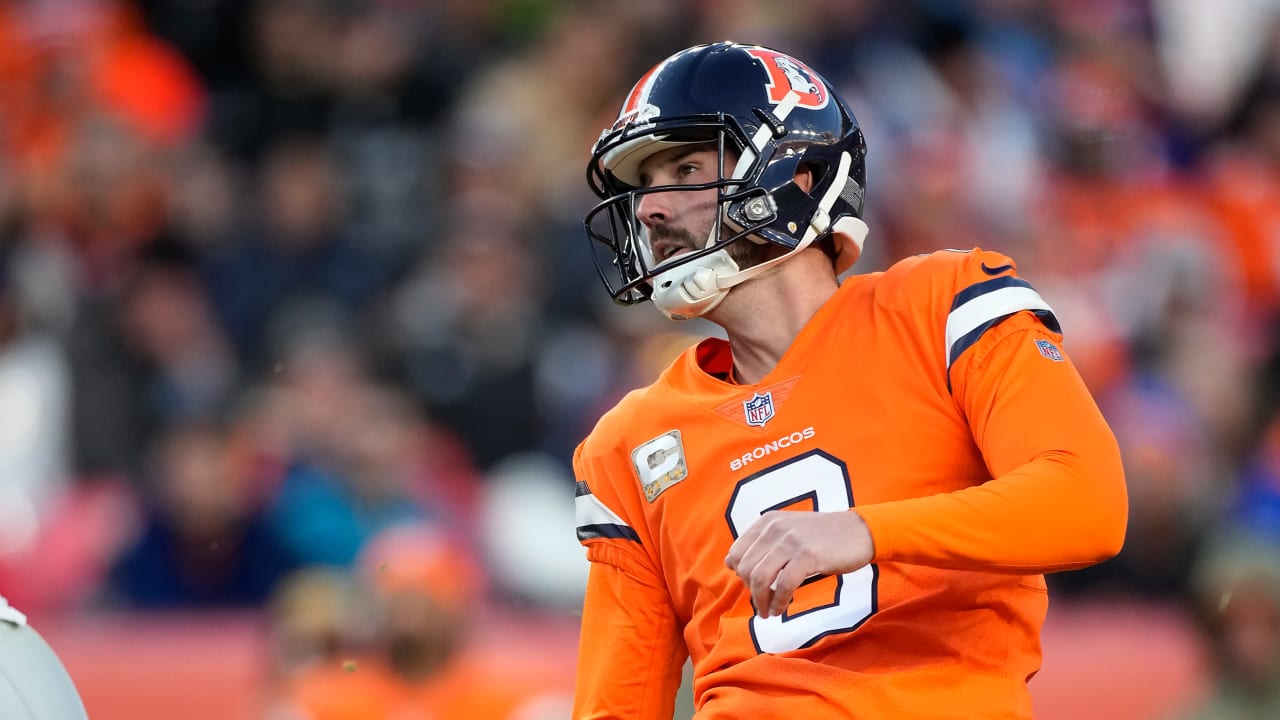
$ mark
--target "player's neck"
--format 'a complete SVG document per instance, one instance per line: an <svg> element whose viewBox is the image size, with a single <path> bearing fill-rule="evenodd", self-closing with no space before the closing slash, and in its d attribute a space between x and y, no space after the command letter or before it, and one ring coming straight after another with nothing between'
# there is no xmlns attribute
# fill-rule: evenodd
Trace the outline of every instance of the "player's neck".
<svg viewBox="0 0 1280 720"><path fill-rule="evenodd" d="M825 255L803 253L778 265L775 271L766 273L735 288L709 319L724 327L729 340L734 363L733 371L736 382L749 385L760 382L778 363L811 318L839 287Z"/></svg>

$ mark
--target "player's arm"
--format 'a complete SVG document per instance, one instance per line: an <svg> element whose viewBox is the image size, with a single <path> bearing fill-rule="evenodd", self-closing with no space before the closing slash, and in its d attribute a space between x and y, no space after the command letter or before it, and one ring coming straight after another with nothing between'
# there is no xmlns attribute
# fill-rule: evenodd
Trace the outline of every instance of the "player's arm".
<svg viewBox="0 0 1280 720"><path fill-rule="evenodd" d="M669 720L672 716L683 663L687 653L664 589L656 587L616 565L597 558L592 561L584 605L577 668L573 718L580 720L591 718L620 718L630 720Z"/></svg>
<svg viewBox="0 0 1280 720"><path fill-rule="evenodd" d="M783 612L796 588L810 575L852 572L872 561L891 561L940 567L1031 574L1078 568L1112 557L1122 547L1127 515L1127 500L1120 457L1114 437L1070 360L1062 354L1056 320L1046 302L1024 281L1012 274L1013 262L1001 254L938 254L915 264L932 287L916 285L915 295L933 298L925 315L946 316L947 386L969 425L993 478L983 484L948 493L856 507L851 513L767 513L732 544L725 563L745 582L762 617Z"/></svg>
<svg viewBox="0 0 1280 720"><path fill-rule="evenodd" d="M1120 453L1113 435L1080 376L1061 349L1060 337L1029 312L1019 312L995 325L951 367L952 391L994 478L980 485L947 494L856 508L868 527L874 543L874 560L1030 574L1080 568L1114 556L1122 547L1127 519L1127 499Z"/></svg>
<svg viewBox="0 0 1280 720"><path fill-rule="evenodd" d="M611 509L608 498L596 497L587 481L579 481L576 501L579 539L586 547L591 564L581 623L573 717L577 720L616 718L627 720L669 720L674 712L675 698L687 652L665 583L642 550L640 536L622 516ZM574 461L578 478L591 475L580 449Z"/></svg>

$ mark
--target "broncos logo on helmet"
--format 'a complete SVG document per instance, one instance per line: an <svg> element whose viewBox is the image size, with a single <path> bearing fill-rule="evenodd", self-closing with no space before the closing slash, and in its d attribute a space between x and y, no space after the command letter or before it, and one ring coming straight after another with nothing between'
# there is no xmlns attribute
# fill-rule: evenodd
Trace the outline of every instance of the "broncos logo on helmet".
<svg viewBox="0 0 1280 720"><path fill-rule="evenodd" d="M797 60L779 52L760 47L746 48L746 52L759 60L770 77L769 91L771 100L776 104L782 103L790 92L798 92L797 106L815 109L822 109L828 101L828 94L824 83L817 79L816 73Z"/></svg>

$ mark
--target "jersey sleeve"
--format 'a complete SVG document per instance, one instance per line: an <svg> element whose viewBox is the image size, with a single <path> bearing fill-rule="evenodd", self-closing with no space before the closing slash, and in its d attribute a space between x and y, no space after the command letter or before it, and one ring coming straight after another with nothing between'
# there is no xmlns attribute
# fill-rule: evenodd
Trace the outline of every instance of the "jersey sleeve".
<svg viewBox="0 0 1280 720"><path fill-rule="evenodd" d="M1115 555L1122 546L1127 515L1127 501L1120 455L1114 436L1062 346L1062 335L1050 308L1028 283L1015 275L1012 261L996 253L975 252L960 274L946 317L948 387L991 473L990 481L946 494L858 507L873 536L876 561L895 561L943 567L1033 574L1084 567Z"/></svg>
<svg viewBox="0 0 1280 720"><path fill-rule="evenodd" d="M637 574L660 577L652 555L648 552L640 533L643 529L642 512L636 509L634 493L629 496L620 487L632 475L624 461L613 457L611 453L593 449L601 444L590 435L575 451L573 465L576 480L575 505L576 531L579 542L586 546L589 561L619 565Z"/></svg>
<svg viewBox="0 0 1280 720"><path fill-rule="evenodd" d="M586 548L590 566L579 644L573 717L577 720L592 718L626 718L630 720L670 720L687 651L663 577L642 545L644 538L627 513L627 503L613 482L630 475L626 467L616 467L586 450L586 442L575 453L577 536Z"/></svg>

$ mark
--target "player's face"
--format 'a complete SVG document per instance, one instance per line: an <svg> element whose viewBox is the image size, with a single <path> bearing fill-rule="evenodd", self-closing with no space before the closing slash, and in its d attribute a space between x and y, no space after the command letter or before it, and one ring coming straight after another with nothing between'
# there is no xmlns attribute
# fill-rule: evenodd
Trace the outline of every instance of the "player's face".
<svg viewBox="0 0 1280 720"><path fill-rule="evenodd" d="M660 265L681 254L704 247L719 211L718 189L711 188L700 190L656 192L642 195L637 200L636 217L647 229L649 248L656 262ZM729 168L722 168L717 143L711 142L672 147L659 151L642 162L639 169L641 183L643 187L693 185L713 182L725 176ZM736 157L726 151L725 165L736 162Z"/></svg>

